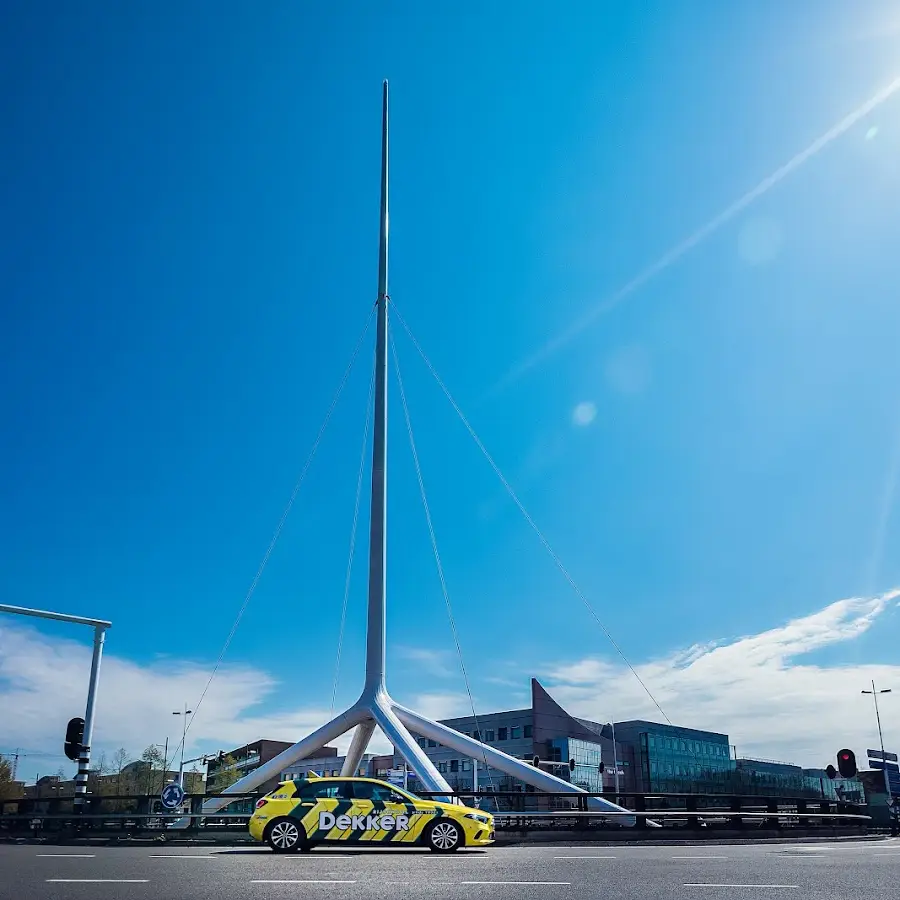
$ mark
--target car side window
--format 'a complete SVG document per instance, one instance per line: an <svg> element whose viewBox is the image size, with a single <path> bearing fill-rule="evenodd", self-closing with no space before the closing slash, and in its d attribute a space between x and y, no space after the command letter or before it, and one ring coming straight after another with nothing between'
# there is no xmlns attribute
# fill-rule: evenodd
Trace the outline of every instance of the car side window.
<svg viewBox="0 0 900 900"><path fill-rule="evenodd" d="M296 797L302 801L317 801L323 799L352 799L352 787L346 782L327 782L320 785L314 782L305 785L298 791Z"/></svg>
<svg viewBox="0 0 900 900"><path fill-rule="evenodd" d="M357 782L353 784L354 796L357 799L361 799L370 800L374 802L389 803L406 803L405 798L386 786L375 784L368 782Z"/></svg>

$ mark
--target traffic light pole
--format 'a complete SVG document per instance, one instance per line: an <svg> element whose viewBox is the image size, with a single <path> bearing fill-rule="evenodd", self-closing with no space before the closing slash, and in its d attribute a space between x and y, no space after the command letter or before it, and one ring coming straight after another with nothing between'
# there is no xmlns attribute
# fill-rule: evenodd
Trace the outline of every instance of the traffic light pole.
<svg viewBox="0 0 900 900"><path fill-rule="evenodd" d="M88 625L94 628L94 638L92 659L84 723L84 732L78 756L78 770L75 781L74 812L79 813L83 812L86 797L91 745L94 725L96 695L99 682L99 675L106 630L112 625L109 621L76 616L66 614L0 604L0 612L50 619L78 624Z"/></svg>
<svg viewBox="0 0 900 900"><path fill-rule="evenodd" d="M85 717L84 737L78 760L78 770L75 781L75 788L74 805L76 814L82 812L86 796L95 711L95 702L99 679L99 674L106 627L95 625L93 652Z"/></svg>

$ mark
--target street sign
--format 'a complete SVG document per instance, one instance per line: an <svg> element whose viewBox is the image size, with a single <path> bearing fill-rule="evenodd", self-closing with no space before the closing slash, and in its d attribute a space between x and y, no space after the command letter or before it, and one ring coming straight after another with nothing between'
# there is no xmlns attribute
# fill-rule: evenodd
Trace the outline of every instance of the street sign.
<svg viewBox="0 0 900 900"><path fill-rule="evenodd" d="M900 766L898 763L878 761L879 760L870 760L869 762L872 769L885 770L892 772L900 772Z"/></svg>
<svg viewBox="0 0 900 900"><path fill-rule="evenodd" d="M867 753L869 760L884 760L894 762L898 762L898 754L890 752L885 752L868 749Z"/></svg>
<svg viewBox="0 0 900 900"><path fill-rule="evenodd" d="M183 787L175 781L166 785L161 792L160 799L163 806L168 809L175 809L183 803L185 797L185 793Z"/></svg>
<svg viewBox="0 0 900 900"><path fill-rule="evenodd" d="M402 787L404 783L405 770L400 768L393 768L388 771L388 777L387 779L389 783Z"/></svg>

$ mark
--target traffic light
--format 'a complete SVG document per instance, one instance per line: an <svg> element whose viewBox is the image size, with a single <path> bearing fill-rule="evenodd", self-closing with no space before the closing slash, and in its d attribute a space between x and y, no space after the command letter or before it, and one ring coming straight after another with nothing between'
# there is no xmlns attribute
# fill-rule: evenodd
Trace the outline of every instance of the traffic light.
<svg viewBox="0 0 900 900"><path fill-rule="evenodd" d="M837 776L837 771L833 764L829 764L825 770L826 775L829 779L834 780Z"/></svg>
<svg viewBox="0 0 900 900"><path fill-rule="evenodd" d="M570 758L568 765L570 772L574 772L576 765L575 759L574 758Z"/></svg>
<svg viewBox="0 0 900 900"><path fill-rule="evenodd" d="M838 767L841 777L846 778L852 778L856 776L858 771L855 755L851 749L842 749L837 753Z"/></svg>
<svg viewBox="0 0 900 900"><path fill-rule="evenodd" d="M77 761L81 753L84 734L85 722L83 718L75 717L68 722L65 739L64 750L66 757L73 761Z"/></svg>

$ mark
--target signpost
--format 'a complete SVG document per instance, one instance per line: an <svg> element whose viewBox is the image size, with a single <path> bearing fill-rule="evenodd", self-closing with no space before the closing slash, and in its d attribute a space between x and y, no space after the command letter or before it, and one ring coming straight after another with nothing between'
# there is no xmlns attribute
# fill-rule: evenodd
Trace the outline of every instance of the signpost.
<svg viewBox="0 0 900 900"><path fill-rule="evenodd" d="M182 786L177 782L171 782L164 787L161 793L160 798L162 805L167 809L175 809L183 803L185 796L185 792Z"/></svg>
<svg viewBox="0 0 900 900"><path fill-rule="evenodd" d="M900 764L897 753L867 749L869 765L871 769L884 771L886 793L890 796L900 796Z"/></svg>

